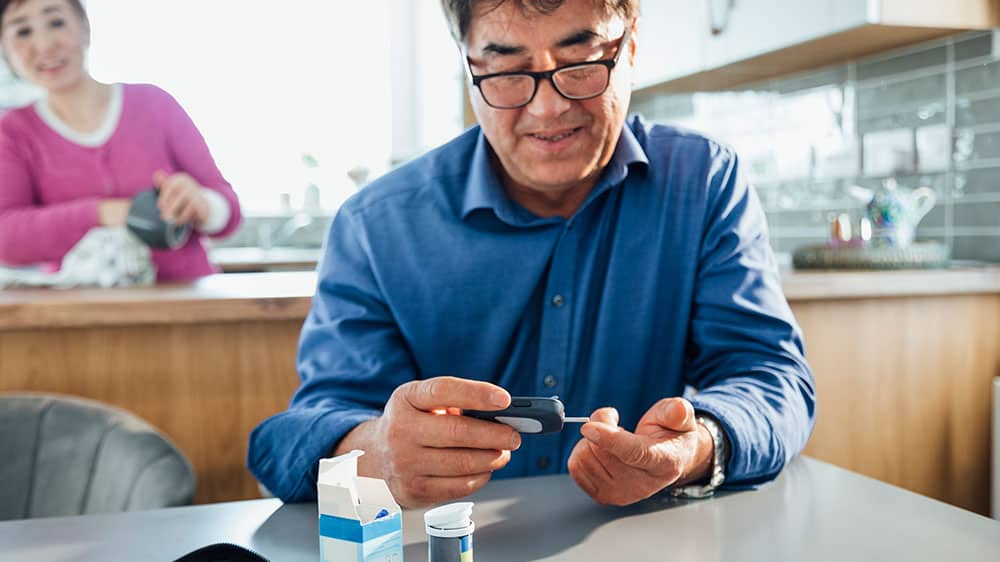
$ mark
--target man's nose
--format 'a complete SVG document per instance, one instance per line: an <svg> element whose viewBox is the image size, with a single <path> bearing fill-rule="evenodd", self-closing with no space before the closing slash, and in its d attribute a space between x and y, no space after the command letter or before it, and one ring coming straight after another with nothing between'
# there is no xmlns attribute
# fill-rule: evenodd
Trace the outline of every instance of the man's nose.
<svg viewBox="0 0 1000 562"><path fill-rule="evenodd" d="M572 102L561 95L556 89L551 79L546 79L539 82L538 89L534 97L526 107L526 111L535 116L540 117L548 117L560 115L568 111L571 106Z"/></svg>

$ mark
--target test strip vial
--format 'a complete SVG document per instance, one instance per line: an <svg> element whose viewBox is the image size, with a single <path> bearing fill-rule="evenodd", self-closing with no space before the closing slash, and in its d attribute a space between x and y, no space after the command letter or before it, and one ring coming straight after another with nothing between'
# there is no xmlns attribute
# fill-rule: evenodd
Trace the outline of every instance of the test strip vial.
<svg viewBox="0 0 1000 562"><path fill-rule="evenodd" d="M470 520L474 502L459 502L441 506L428 511L424 515L426 531L428 535L428 562L473 562L473 533L476 525Z"/></svg>

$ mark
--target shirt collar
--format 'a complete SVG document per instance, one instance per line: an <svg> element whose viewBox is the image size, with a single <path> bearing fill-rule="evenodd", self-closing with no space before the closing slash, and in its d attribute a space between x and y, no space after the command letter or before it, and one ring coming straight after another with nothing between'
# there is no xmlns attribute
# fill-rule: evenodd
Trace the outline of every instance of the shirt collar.
<svg viewBox="0 0 1000 562"><path fill-rule="evenodd" d="M480 128L466 184L462 210L462 219L467 218L470 213L478 209L491 209L498 217L509 223L529 221L534 217L514 203L507 197L500 181L491 164L490 147ZM607 189L622 182L627 176L630 168L634 163L648 168L649 160L643 148L630 127L626 124L623 128L611 160L605 168L602 178L588 198L588 201ZM639 124L638 119L632 124Z"/></svg>
<svg viewBox="0 0 1000 562"><path fill-rule="evenodd" d="M470 170L467 178L461 218L466 219L472 211L479 209L492 209L501 219L506 215L513 214L514 206L506 196L501 183L492 167L489 144L480 128L477 141L473 154Z"/></svg>

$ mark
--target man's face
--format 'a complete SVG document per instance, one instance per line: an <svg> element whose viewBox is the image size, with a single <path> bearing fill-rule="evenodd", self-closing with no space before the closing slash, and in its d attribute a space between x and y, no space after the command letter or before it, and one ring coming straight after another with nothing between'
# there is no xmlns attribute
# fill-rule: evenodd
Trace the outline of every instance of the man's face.
<svg viewBox="0 0 1000 562"><path fill-rule="evenodd" d="M528 105L515 109L497 109L487 105L477 88L470 91L473 108L485 135L501 163L506 187L518 190L530 190L546 197L557 199L575 188L590 189L610 159L622 129L631 93L632 50L630 41L611 74L609 86L601 96L585 100L570 100L560 95L549 80L542 80L534 97ZM618 15L608 16L592 0L567 0L560 8L546 15L518 10L514 2L505 2L494 10L474 14L465 43L471 70L475 75L514 71L543 71L567 64L613 58L627 23Z"/></svg>
<svg viewBox="0 0 1000 562"><path fill-rule="evenodd" d="M84 56L87 39L87 32L82 18L66 0L25 0L9 6L0 22L0 36L4 53L15 72L24 79L50 91L58 91L77 84L83 76Z"/></svg>

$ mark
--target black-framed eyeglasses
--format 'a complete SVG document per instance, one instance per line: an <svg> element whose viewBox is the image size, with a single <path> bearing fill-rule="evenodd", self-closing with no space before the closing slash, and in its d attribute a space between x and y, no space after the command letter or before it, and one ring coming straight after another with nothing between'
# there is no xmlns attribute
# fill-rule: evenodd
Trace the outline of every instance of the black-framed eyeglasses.
<svg viewBox="0 0 1000 562"><path fill-rule="evenodd" d="M534 98L538 90L540 80L546 79L550 81L557 92L566 99L575 100L584 100L600 96L605 92L610 82L611 71L615 68L628 41L632 25L628 23L613 58L564 65L547 71L537 72L523 71L494 73L477 76L472 73L471 60L466 56L467 67L473 86L478 88L486 104L497 109L515 109L528 105Z"/></svg>

